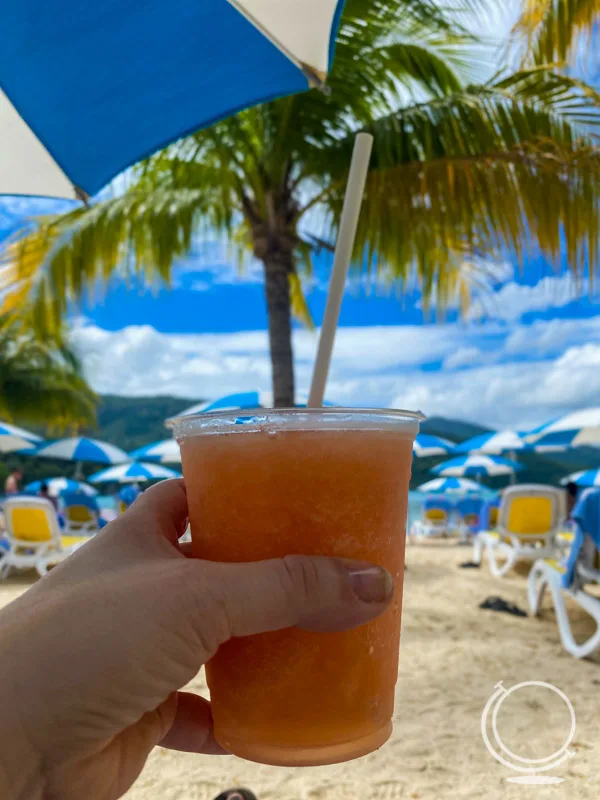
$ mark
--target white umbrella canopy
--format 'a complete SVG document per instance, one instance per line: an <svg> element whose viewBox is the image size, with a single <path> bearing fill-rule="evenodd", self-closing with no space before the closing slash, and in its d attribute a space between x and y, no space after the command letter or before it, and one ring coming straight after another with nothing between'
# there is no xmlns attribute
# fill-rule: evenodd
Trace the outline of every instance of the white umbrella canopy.
<svg viewBox="0 0 600 800"><path fill-rule="evenodd" d="M84 437L69 437L59 440L43 444L37 448L35 455L41 457L78 462L86 462L104 464L117 464L129 461L129 457L127 453L113 444L101 440Z"/></svg>
<svg viewBox="0 0 600 800"><path fill-rule="evenodd" d="M323 85L333 57L333 45L344 0L184 0L128 0L119 14L114 3L83 3L79 0L28 0L24 3L0 3L0 27L3 39L0 67L0 193L75 198L94 194L125 168L181 137L249 106Z"/></svg>
<svg viewBox="0 0 600 800"><path fill-rule="evenodd" d="M478 453L492 455L500 455L503 453L515 452L526 448L527 444L522 436L515 430L494 431L476 436L457 445L453 451L457 454L465 454Z"/></svg>
<svg viewBox="0 0 600 800"><path fill-rule="evenodd" d="M533 430L525 437L527 442L531 443L537 451L557 451L580 446L595 446L600 447L600 406L581 410L570 413L543 425Z"/></svg>
<svg viewBox="0 0 600 800"><path fill-rule="evenodd" d="M496 456L482 455L471 455L459 456L436 466L430 471L435 474L448 477L465 477L500 476L511 475L522 469L521 465L514 461Z"/></svg>
<svg viewBox="0 0 600 800"><path fill-rule="evenodd" d="M181 473L166 467L159 464L136 462L131 462L112 467L94 474L88 479L92 483L109 483L113 482L122 483L135 483L176 478L182 478Z"/></svg>
<svg viewBox="0 0 600 800"><path fill-rule="evenodd" d="M161 441L152 443L132 451L129 455L131 459L163 464L181 464L181 456L180 447L176 440L171 439Z"/></svg>
<svg viewBox="0 0 600 800"><path fill-rule="evenodd" d="M36 450L37 445L42 441L42 437L32 433L22 428L0 421L0 453L8 453L22 451L32 452Z"/></svg>

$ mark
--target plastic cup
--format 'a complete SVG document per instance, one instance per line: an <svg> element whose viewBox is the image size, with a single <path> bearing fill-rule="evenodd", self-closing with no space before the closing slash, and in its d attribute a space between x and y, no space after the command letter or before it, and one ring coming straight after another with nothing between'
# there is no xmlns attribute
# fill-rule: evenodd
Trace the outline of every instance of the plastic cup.
<svg viewBox="0 0 600 800"><path fill-rule="evenodd" d="M405 412L331 409L258 410L198 415L176 419L172 425L180 446L190 514L193 556L221 562L246 562L298 554L339 556L382 564L396 578L393 604L381 617L354 630L336 633L314 633L293 628L231 640L222 645L206 667L217 740L231 753L253 761L281 766L321 765L352 759L377 749L390 737L398 666L408 489L413 445L421 416Z"/></svg>

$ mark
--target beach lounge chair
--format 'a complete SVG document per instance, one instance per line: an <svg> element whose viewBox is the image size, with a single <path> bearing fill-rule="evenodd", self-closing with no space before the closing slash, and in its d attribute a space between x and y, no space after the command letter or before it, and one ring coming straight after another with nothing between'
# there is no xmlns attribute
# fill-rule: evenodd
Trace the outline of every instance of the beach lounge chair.
<svg viewBox="0 0 600 800"><path fill-rule="evenodd" d="M481 511L480 518L480 531L493 531L497 528L499 520L500 497L497 497L490 500L486 501Z"/></svg>
<svg viewBox="0 0 600 800"><path fill-rule="evenodd" d="M61 495L61 500L64 512L65 528L66 533L75 535L82 534L91 535L98 532L100 528L100 512L95 498L88 495L82 492L63 492Z"/></svg>
<svg viewBox="0 0 600 800"><path fill-rule="evenodd" d="M483 552L487 555L492 574L499 578L506 575L519 560L534 561L539 558L553 558L557 553L556 534L561 521L562 495L560 490L549 486L533 484L524 484L510 487L504 490L499 512L497 531L482 531L475 537L473 559L476 564L481 563Z"/></svg>
<svg viewBox="0 0 600 800"><path fill-rule="evenodd" d="M419 538L424 538L434 536L445 536L449 535L451 528L451 519L453 507L450 501L445 496L429 496L423 500L421 512L421 519L414 521L409 532L410 537Z"/></svg>
<svg viewBox="0 0 600 800"><path fill-rule="evenodd" d="M462 539L466 539L470 536L478 534L481 528L480 525L481 514L485 505L483 498L475 496L466 496L461 498L456 502L455 509L457 520L458 532Z"/></svg>
<svg viewBox="0 0 600 800"><path fill-rule="evenodd" d="M586 591L586 585L600 585L600 490L590 489L582 494L573 512L575 527L573 543L567 559L561 563L551 559L541 559L535 562L529 576L528 592L531 614L538 615L546 587L550 588L562 644L566 651L577 658L584 658L600 647L600 598ZM596 622L596 632L585 641L579 644L575 640L568 615L565 602L567 596L587 612Z"/></svg>
<svg viewBox="0 0 600 800"><path fill-rule="evenodd" d="M0 562L0 579L5 579L12 570L36 569L41 576L45 575L50 566L57 564L85 542L88 537L61 536L57 515L54 507L50 501L40 498L19 496L5 500L4 510L8 548Z"/></svg>

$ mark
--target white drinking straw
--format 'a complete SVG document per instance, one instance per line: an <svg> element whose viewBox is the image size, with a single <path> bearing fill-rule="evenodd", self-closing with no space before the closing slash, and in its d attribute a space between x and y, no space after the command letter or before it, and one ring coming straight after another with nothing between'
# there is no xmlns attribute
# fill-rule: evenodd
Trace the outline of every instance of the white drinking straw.
<svg viewBox="0 0 600 800"><path fill-rule="evenodd" d="M318 407L322 406L346 279L351 259L373 142L371 134L359 133L355 140L342 212L325 312L323 320L308 402L308 407Z"/></svg>

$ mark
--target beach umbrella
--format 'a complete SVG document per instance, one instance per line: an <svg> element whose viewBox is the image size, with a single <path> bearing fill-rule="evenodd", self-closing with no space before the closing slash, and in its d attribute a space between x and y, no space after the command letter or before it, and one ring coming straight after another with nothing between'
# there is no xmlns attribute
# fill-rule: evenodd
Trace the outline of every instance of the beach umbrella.
<svg viewBox="0 0 600 800"><path fill-rule="evenodd" d="M600 469L589 469L591 470L580 471L570 474L561 480L561 484L565 485L569 483L574 483L578 486L583 487L600 487Z"/></svg>
<svg viewBox="0 0 600 800"><path fill-rule="evenodd" d="M181 456L179 444L173 439L168 439L161 441L152 443L132 451L128 456L134 460L140 460L164 464L181 464Z"/></svg>
<svg viewBox="0 0 600 800"><path fill-rule="evenodd" d="M438 465L431 470L432 473L447 477L482 477L486 476L493 477L498 476L511 475L522 469L521 465L514 461L496 456L480 455L465 455L451 459Z"/></svg>
<svg viewBox="0 0 600 800"><path fill-rule="evenodd" d="M413 444L413 454L418 457L438 456L448 454L454 450L454 443L442 438L436 436L425 434L418 434Z"/></svg>
<svg viewBox="0 0 600 800"><path fill-rule="evenodd" d="M418 486L417 491L424 493L459 493L480 492L482 489L481 485L474 481L463 478L436 478Z"/></svg>
<svg viewBox="0 0 600 800"><path fill-rule="evenodd" d="M459 444L454 448L453 452L457 454L464 454L479 453L493 455L500 455L503 453L509 453L528 448L527 444L518 432L511 430L503 430L501 431L492 431L471 438Z"/></svg>
<svg viewBox="0 0 600 800"><path fill-rule="evenodd" d="M217 411L225 411L258 408L271 408L273 405L273 397L271 392L255 390L250 391L230 394L194 405L183 410L177 417ZM298 394L296 407L306 407L308 400L308 396L304 394ZM329 401L324 401L323 406L334 406L335 404Z"/></svg>
<svg viewBox="0 0 600 800"><path fill-rule="evenodd" d="M103 464L118 464L130 460L128 454L121 449L105 441L83 437L71 437L44 444L37 448L35 455L41 457L79 462L89 462Z"/></svg>
<svg viewBox="0 0 600 800"><path fill-rule="evenodd" d="M35 451L38 443L42 441L42 437L39 436L19 427L0 421L0 453L7 453L19 451Z"/></svg>
<svg viewBox="0 0 600 800"><path fill-rule="evenodd" d="M600 407L595 407L574 412L554 420L533 430L525 436L526 441L533 445L538 452L548 452L559 451L578 446L600 446Z"/></svg>
<svg viewBox="0 0 600 800"><path fill-rule="evenodd" d="M123 169L179 138L252 105L323 85L331 63L343 0L173 0L130 0L121 8L112 3L82 3L78 0L30 0L23 4L0 3L0 21L3 43L0 53L0 193L74 198L94 194Z"/></svg>
<svg viewBox="0 0 600 800"><path fill-rule="evenodd" d="M90 483L107 483L111 482L126 483L131 483L178 478L182 477L180 473L176 471L158 464L138 462L132 462L108 468L96 473L89 478Z"/></svg>
<svg viewBox="0 0 600 800"><path fill-rule="evenodd" d="M84 482L75 480L65 477L55 477L44 481L40 480L35 481L25 486L25 491L33 493L37 493L40 491L42 484L46 484L50 496L57 497L64 492L81 492L88 496L94 496L98 493L96 489Z"/></svg>

